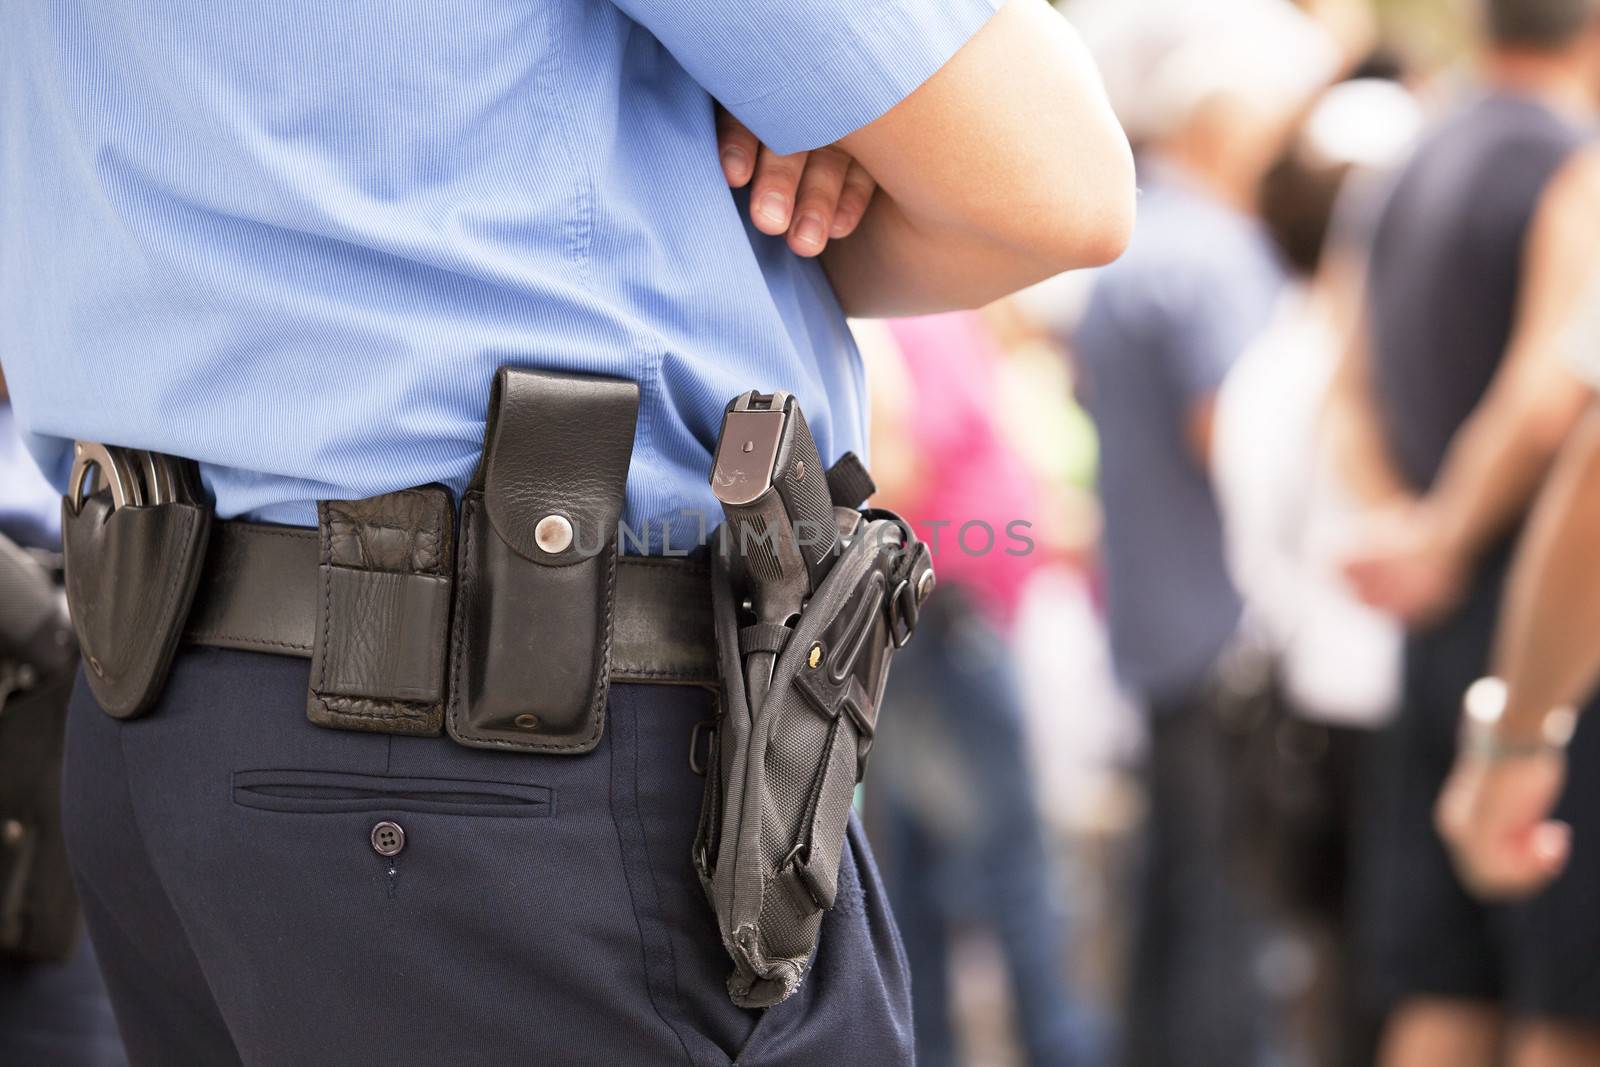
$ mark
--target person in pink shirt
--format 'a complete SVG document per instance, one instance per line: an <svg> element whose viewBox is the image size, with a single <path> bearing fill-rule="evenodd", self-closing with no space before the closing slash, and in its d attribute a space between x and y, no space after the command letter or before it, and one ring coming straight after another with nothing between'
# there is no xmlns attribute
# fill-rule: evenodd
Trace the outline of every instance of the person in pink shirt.
<svg viewBox="0 0 1600 1067"><path fill-rule="evenodd" d="M897 483L881 486L934 549L941 586L960 586L992 621L1003 628L1013 621L1024 587L1042 558L1033 541L1038 502L1034 479L1021 456L1008 444L996 419L1001 418L997 368L1004 355L981 313L954 313L892 321L887 325L911 382L909 397L897 388L898 399L874 395L874 416L891 403L898 408L885 420L893 429L873 434L875 463L892 462ZM907 459L884 455L885 449L906 453Z"/></svg>
<svg viewBox="0 0 1600 1067"><path fill-rule="evenodd" d="M1065 973L1067 938L1030 770L1019 695L1006 632L1041 553L1034 541L1035 487L1024 461L1007 444L1001 429L996 370L1003 354L981 314L958 313L894 322L866 348L874 402L873 468L881 483L875 501L900 510L934 549L940 591L919 619L918 640L904 650L882 710L869 805L869 832L875 835L888 893L903 934L912 978L917 1061L923 1067L941 1067L959 1060L950 1017L949 941L957 922L976 921L992 931L1007 965L1020 1045L1032 1065L1099 1063L1094 1034L1071 1003Z"/></svg>

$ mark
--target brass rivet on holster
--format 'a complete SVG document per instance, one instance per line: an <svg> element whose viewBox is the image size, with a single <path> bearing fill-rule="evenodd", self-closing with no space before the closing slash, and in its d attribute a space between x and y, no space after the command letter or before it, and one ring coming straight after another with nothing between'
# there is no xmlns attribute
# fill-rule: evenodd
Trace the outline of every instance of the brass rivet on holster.
<svg viewBox="0 0 1600 1067"><path fill-rule="evenodd" d="M820 643L814 643L809 651L807 659L807 664L810 669L817 669L821 664L823 660L823 649Z"/></svg>
<svg viewBox="0 0 1600 1067"><path fill-rule="evenodd" d="M540 725L540 721L537 716L527 713L516 716L513 723L519 728L527 730L532 730L537 729Z"/></svg>
<svg viewBox="0 0 1600 1067"><path fill-rule="evenodd" d="M538 522L535 528L535 540L539 548L545 552L554 555L565 551L573 542L573 527L568 519L558 514L552 514L546 516Z"/></svg>

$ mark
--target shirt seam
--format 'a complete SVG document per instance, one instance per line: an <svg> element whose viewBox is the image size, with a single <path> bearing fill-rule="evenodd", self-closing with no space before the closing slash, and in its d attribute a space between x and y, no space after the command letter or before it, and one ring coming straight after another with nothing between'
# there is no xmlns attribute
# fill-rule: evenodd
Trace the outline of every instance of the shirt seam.
<svg viewBox="0 0 1600 1067"><path fill-rule="evenodd" d="M588 153L579 149L574 134L570 109L557 107L559 133L568 158L575 161L578 174L572 216L568 223L567 255L577 268L578 281L585 292L593 293L590 271L593 231L593 195L594 177ZM563 100L566 84L564 63L566 43L565 18L559 15L551 20L552 45L548 70L553 91L549 95L550 99Z"/></svg>

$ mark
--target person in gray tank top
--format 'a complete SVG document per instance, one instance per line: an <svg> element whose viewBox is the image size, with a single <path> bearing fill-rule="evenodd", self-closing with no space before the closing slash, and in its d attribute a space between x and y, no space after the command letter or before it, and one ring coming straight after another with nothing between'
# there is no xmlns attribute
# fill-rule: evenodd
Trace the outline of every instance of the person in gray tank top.
<svg viewBox="0 0 1600 1067"><path fill-rule="evenodd" d="M1389 1015L1379 1067L1575 1067L1600 1063L1600 781L1575 774L1557 808L1573 829L1572 863L1546 890L1515 904L1483 902L1462 883L1432 823L1436 798L1458 760L1495 771L1519 749L1457 748L1463 693L1488 667L1510 546L1561 442L1575 425L1589 394L1558 357L1558 343L1600 258L1600 159L1588 144L1600 91L1600 6L1595 0L1486 0L1491 45L1482 57L1483 88L1436 128L1397 176L1375 227L1367 282L1366 327L1350 354L1335 407L1354 479L1374 510L1368 536L1348 560L1347 573L1363 596L1409 623L1401 714L1386 735L1372 798L1383 831L1367 896L1373 991ZM1589 726L1572 740L1572 760L1600 763L1600 727Z"/></svg>

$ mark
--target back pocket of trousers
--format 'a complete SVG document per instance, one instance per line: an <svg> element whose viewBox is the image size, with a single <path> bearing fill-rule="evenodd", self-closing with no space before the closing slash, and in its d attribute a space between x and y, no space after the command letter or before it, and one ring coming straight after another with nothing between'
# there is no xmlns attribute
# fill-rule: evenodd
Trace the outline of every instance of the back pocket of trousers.
<svg viewBox="0 0 1600 1067"><path fill-rule="evenodd" d="M337 772L282 770L245 770L232 775L232 798L237 805L263 810L296 813L327 813L395 810L482 817L546 817L555 814L555 791L543 786L468 780L428 778L405 778Z"/></svg>

